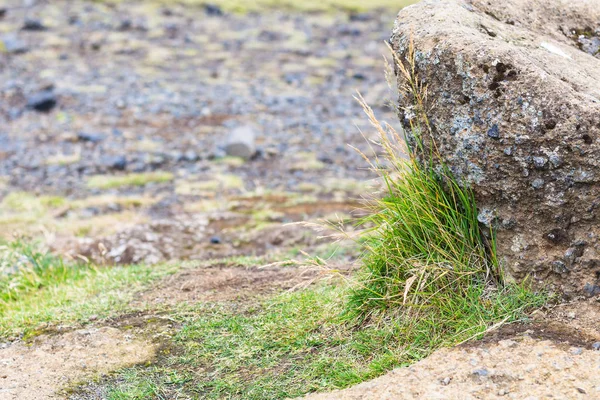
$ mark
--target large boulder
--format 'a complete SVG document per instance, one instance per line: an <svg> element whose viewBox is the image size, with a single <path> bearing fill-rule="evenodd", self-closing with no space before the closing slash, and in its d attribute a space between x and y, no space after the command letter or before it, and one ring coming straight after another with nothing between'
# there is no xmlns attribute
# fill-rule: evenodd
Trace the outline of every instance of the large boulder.
<svg viewBox="0 0 600 400"><path fill-rule="evenodd" d="M600 0L471 0L424 0L418 4L407 7L399 13L391 40L393 49L402 57L407 57L411 39L415 50L416 73L427 89L427 112L433 128L433 135L442 157L460 180L474 187L480 213L480 222L497 228L497 250L508 276L518 280L531 276L537 281L553 286L567 295L600 293L600 72ZM401 120L407 128L415 114L411 112L411 98L400 95Z"/></svg>

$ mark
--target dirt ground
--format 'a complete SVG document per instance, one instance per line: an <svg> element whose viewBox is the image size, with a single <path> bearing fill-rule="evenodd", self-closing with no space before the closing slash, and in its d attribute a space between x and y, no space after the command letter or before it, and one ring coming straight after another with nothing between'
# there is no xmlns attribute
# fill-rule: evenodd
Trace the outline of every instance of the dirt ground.
<svg viewBox="0 0 600 400"><path fill-rule="evenodd" d="M76 383L122 367L143 363L154 358L157 346L151 342L113 327L106 326L97 328L84 329L63 333L39 336L31 343L16 343L0 348L0 398L9 400L32 400L58 398L63 398L64 394L58 394L59 390Z"/></svg>
<svg viewBox="0 0 600 400"><path fill-rule="evenodd" d="M343 391L307 396L310 400L331 399L355 400L364 399L513 399L588 399L600 397L600 381L598 377L600 362L598 351L589 348L571 347L554 341L532 339L529 335L525 334L513 338L472 346L440 350L429 357L409 367L397 369L381 377Z"/></svg>
<svg viewBox="0 0 600 400"><path fill-rule="evenodd" d="M388 399L462 399L469 400L482 399L600 399L600 303L595 298L562 304L546 311L537 311L533 316L533 322L507 325L490 332L481 340L469 342L453 348L439 350L427 358L411 366L396 369L381 377L341 391L305 396L311 400L339 399L344 400Z"/></svg>

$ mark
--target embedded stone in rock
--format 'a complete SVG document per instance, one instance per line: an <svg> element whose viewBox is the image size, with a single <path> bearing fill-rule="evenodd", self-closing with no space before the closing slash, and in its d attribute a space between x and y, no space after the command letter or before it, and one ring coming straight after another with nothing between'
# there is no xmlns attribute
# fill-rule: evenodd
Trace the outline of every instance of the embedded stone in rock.
<svg viewBox="0 0 600 400"><path fill-rule="evenodd" d="M225 151L228 156L239 157L247 160L253 157L256 152L255 143L255 132L250 126L242 126L231 131L225 145Z"/></svg>
<svg viewBox="0 0 600 400"><path fill-rule="evenodd" d="M399 13L392 36L392 46L402 59L407 57L411 36L415 51L416 73L427 88L428 110L438 148L443 158L461 181L473 187L479 207L486 215L481 221L497 228L497 251L508 275L518 281L531 275L539 283L549 283L567 295L592 294L600 283L600 119L600 63L597 46L600 29L600 3L596 0L510 0L499 2L479 0L426 0L405 8ZM413 116L409 97L400 97L400 119L407 128ZM431 146L431 137L424 144Z"/></svg>

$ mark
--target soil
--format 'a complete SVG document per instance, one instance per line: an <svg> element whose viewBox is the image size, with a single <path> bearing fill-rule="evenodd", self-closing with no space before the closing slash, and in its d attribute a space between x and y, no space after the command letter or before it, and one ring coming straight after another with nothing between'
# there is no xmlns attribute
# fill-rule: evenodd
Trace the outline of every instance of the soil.
<svg viewBox="0 0 600 400"><path fill-rule="evenodd" d="M0 348L0 398L10 400L32 400L58 398L63 398L64 394L59 393L61 389L122 367L143 363L154 358L157 346L149 341L141 338L131 332L125 332L117 328L105 326L104 327L84 329L53 335L41 335L31 343L16 343Z"/></svg>
<svg viewBox="0 0 600 400"><path fill-rule="evenodd" d="M344 400L388 399L539 399L587 399L600 397L600 381L598 375L600 368L600 350L595 348L600 342L600 301L590 299L561 304L549 310L535 312L531 321L506 325L485 335L483 339L465 343L454 348L440 350L423 360L411 366L397 369L377 379L341 391L305 396L311 400L337 399Z"/></svg>
<svg viewBox="0 0 600 400"><path fill-rule="evenodd" d="M279 267L275 266L253 267L237 267L218 266L214 267L186 270L162 281L156 288L142 294L138 302L171 305L186 303L194 303L204 301L235 301L251 300L258 296L306 287L319 278L318 271L289 266Z"/></svg>
<svg viewBox="0 0 600 400"><path fill-rule="evenodd" d="M600 358L598 351L587 348L576 347L566 348L552 341L534 339L527 334L496 342L480 343L474 346L444 349L409 367L397 369L381 377L343 391L307 396L310 400L333 399L345 400L382 399L540 399L583 399L598 398L600 394L600 381L598 377Z"/></svg>

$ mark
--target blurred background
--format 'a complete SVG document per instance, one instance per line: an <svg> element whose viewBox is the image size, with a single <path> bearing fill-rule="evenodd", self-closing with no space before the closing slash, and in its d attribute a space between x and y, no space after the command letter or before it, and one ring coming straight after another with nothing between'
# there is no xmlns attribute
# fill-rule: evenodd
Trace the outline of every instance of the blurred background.
<svg viewBox="0 0 600 400"><path fill-rule="evenodd" d="M44 238L56 251L110 263L153 262L174 258L196 258L263 253L273 250L311 247L315 237L298 227L285 227L284 223L351 213L361 196L370 192L369 181L374 175L351 145L370 155L372 151L363 135L370 136L367 120L353 97L358 90L384 121L394 123L397 115L388 105L396 97L386 81L386 45L398 10L410 0L302 0L64 1L7 0L0 5L0 232L5 240L16 235Z"/></svg>

